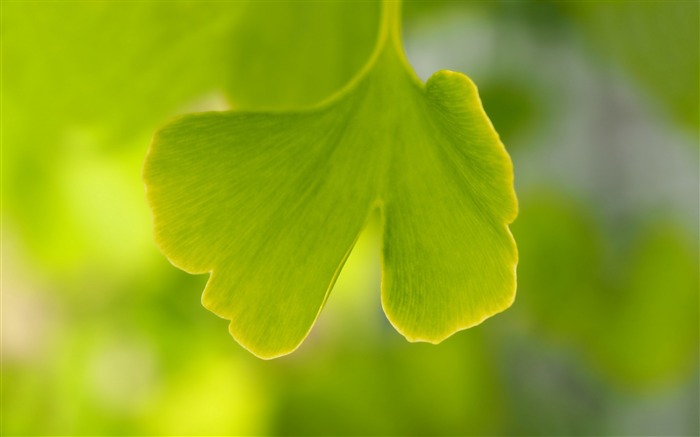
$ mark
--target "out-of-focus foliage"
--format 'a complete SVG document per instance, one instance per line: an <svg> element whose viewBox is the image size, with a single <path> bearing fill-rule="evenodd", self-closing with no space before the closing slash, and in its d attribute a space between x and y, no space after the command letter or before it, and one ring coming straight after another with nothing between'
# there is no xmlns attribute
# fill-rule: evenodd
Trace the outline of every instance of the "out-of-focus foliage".
<svg viewBox="0 0 700 437"><path fill-rule="evenodd" d="M326 1L328 2L247 2L243 8L239 22L233 29L226 59L228 63L226 88L236 109L294 109L313 105L329 97L350 81L353 77L368 60L375 44L379 28L380 7L374 2Z"/></svg>
<svg viewBox="0 0 700 437"><path fill-rule="evenodd" d="M700 53L697 49L698 39L698 18L700 14L700 3L683 1L616 1L612 2L572 2L566 5L596 50L611 61L623 68L677 119L695 132L700 128L700 113L698 99L700 92Z"/></svg>
<svg viewBox="0 0 700 437"><path fill-rule="evenodd" d="M698 38L686 48L666 44L698 33L696 2L655 2L653 14L631 11L617 20L615 32L647 35L631 38L591 30L568 2L407 2L405 28L408 56L419 74L446 67L469 74L481 88L483 101L513 158L522 215L513 228L521 250L518 298L509 312L438 346L408 344L392 330L380 311L377 226L359 240L314 331L295 355L273 362L258 361L231 341L223 323L198 305L205 277L193 277L175 270L156 250L140 177L143 157L156 127L176 114L235 106L228 64L244 3L3 2L2 149L2 432L7 435L78 434L209 434L582 435L698 435L698 167L697 142L685 118L664 95L690 77L684 68L697 69ZM671 81L647 80L646 63L624 61L635 53L661 60L650 68L670 68ZM642 3L595 2L601 20ZM269 39L312 41L301 26ZM697 94L690 83L684 105L697 114ZM514 110L498 112L489 94L511 106ZM678 49L681 62L664 63ZM643 24L626 30L633 16ZM640 45L628 53L622 42Z"/></svg>
<svg viewBox="0 0 700 437"><path fill-rule="evenodd" d="M540 194L538 198L525 198L522 217L514 227L516 238L522 236L521 251L522 262L519 271L520 304L530 312L531 322L555 339L572 339L587 355L587 359L609 377L627 386L640 388L657 385L672 376L688 372L696 365L699 351L697 342L698 310L698 261L691 235L664 221L640 222L631 223L628 235L621 239L608 235L611 230L597 226L593 217L585 208L561 197Z"/></svg>
<svg viewBox="0 0 700 437"><path fill-rule="evenodd" d="M11 2L3 5L3 64L11 67L3 72L3 127L7 146L3 151L4 202L7 213L33 252L60 269L73 269L96 252L103 253L104 241L95 242L95 234L104 239L115 237L111 249L119 250L118 259L130 252L140 252L148 238L147 234L128 235L144 227L139 223L148 217L140 207L142 196L136 189L140 184L137 160L143 156L142 139L177 109L203 99L220 89L224 83L228 34L238 19L239 3L211 3L207 4L150 2L125 5L113 2L69 3L63 2L39 3Z"/></svg>

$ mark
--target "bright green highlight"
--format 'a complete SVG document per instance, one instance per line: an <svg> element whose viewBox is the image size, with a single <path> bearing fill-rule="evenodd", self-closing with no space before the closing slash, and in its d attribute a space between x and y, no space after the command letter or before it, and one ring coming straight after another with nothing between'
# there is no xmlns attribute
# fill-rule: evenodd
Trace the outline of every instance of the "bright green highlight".
<svg viewBox="0 0 700 437"><path fill-rule="evenodd" d="M154 215L156 239L163 252L177 266L191 273L212 273L201 300L208 309L229 320L232 337L257 356L270 359L294 351L308 334L370 212L379 207L383 218L383 268L382 303L389 320L408 340L438 343L459 330L473 326L510 306L515 295L517 250L507 225L518 215L511 161L482 108L475 85L463 74L440 70L422 85L406 62L401 46L399 2L384 1L376 47L367 64L344 89L318 107L294 112L215 112L186 115L161 129L155 137L144 167L148 198Z"/></svg>

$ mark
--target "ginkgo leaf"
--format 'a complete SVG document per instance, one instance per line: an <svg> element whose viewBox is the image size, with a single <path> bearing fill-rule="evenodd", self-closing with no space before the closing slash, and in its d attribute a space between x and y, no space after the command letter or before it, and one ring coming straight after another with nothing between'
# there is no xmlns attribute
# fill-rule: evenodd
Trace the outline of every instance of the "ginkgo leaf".
<svg viewBox="0 0 700 437"><path fill-rule="evenodd" d="M191 273L211 273L202 301L207 308L230 321L230 332L237 341L261 358L272 358L294 351L308 334L370 212L379 207L384 221L382 305L390 321L408 340L436 343L507 308L514 299L517 251L508 227L517 214L511 161L481 106L475 86L465 75L446 71L435 73L424 86L408 66L401 49L398 2L384 1L377 45L368 63L345 89L315 108L291 113L215 112L187 115L158 131L144 165L148 199L154 215L156 239L163 252L177 266Z"/></svg>

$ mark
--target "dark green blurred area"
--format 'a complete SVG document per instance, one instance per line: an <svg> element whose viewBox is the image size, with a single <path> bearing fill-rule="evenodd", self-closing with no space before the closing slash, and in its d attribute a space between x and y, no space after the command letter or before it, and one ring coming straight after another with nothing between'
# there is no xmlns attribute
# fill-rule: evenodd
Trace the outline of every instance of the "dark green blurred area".
<svg viewBox="0 0 700 437"><path fill-rule="evenodd" d="M351 79L370 53L378 19L376 4L361 2L228 2L3 2L2 9L2 435L198 435L699 435L698 164L699 4L691 2L407 2L403 29L408 56L422 78L443 67L468 74L479 86L483 103L513 158L521 212L512 229L520 249L518 298L511 309L436 346L407 343L384 319L379 301L379 229L375 221L360 239L310 337L295 354L269 362L258 360L231 340L224 323L198 303L206 278L190 276L172 267L154 246L140 172L152 133L176 114L203 110L288 108L321 102Z"/></svg>

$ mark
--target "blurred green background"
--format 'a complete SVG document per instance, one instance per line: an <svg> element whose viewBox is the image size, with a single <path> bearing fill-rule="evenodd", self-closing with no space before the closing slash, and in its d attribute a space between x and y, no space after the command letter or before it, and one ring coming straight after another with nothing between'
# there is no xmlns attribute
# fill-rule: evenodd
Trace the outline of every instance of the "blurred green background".
<svg viewBox="0 0 700 437"><path fill-rule="evenodd" d="M697 2L568 2L530 1L408 2L404 8L404 37L408 57L423 80L439 68L465 72L479 85L482 100L513 159L521 213L512 228L520 249L518 298L511 309L436 346L407 343L387 322L380 308L379 234L376 219L361 237L311 335L295 354L272 361L258 360L230 339L226 322L205 311L198 301L207 277L188 275L171 266L154 245L140 171L153 131L176 114L206 110L282 108L309 105L326 98L352 77L369 55L377 29L378 6L370 2L2 2L2 435L200 435L699 435L699 165L699 7Z"/></svg>

